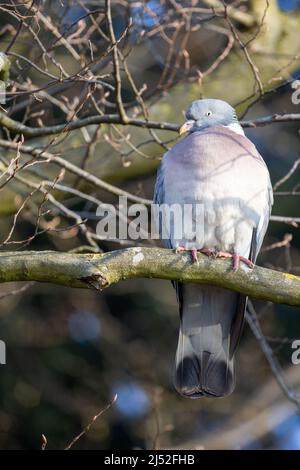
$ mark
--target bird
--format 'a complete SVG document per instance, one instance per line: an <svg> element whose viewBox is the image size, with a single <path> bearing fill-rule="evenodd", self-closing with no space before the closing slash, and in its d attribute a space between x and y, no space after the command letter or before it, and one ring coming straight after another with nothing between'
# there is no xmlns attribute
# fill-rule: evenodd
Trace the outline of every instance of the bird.
<svg viewBox="0 0 300 470"><path fill-rule="evenodd" d="M202 212L193 211L190 215L198 230L193 231L183 225L182 233L176 233L175 217L171 221L169 229L162 238L162 227L164 223L161 210L158 217L159 231L164 247L178 251L191 251L192 261L197 261L198 251L208 256L232 258L232 271L253 268L268 226L273 202L272 186L267 166L253 143L246 137L235 110L229 103L218 99L200 99L192 102L186 112L186 121L178 130L181 138L163 157L157 172L153 202L157 207L177 205L180 209L188 205L195 209L197 205L202 208ZM234 357L243 327L247 299L245 295L216 286L174 282L179 306L180 324L174 371L174 385L179 394L188 398L220 398L231 394L235 386L235 362Z"/></svg>

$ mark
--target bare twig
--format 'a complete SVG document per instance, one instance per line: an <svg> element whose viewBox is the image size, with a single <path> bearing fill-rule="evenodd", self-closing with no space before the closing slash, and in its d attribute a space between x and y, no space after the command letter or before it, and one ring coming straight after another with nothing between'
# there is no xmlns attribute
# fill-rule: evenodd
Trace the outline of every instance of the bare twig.
<svg viewBox="0 0 300 470"><path fill-rule="evenodd" d="M118 115L99 115L87 117L66 123L52 126L38 127L30 127L12 119L4 113L0 111L0 124L8 130L17 134L22 134L27 137L37 137L58 134L62 132L69 132L84 127L96 124L123 124ZM300 122L300 113L289 113L285 114L275 114L250 120L241 121L241 125L245 128L251 128L260 127L275 123L292 122ZM132 118L128 117L127 125L149 129L154 129L178 132L180 128L180 124L155 121Z"/></svg>
<svg viewBox="0 0 300 470"><path fill-rule="evenodd" d="M46 437L43 433L42 436L42 441L41 450L45 450L48 442Z"/></svg>
<svg viewBox="0 0 300 470"><path fill-rule="evenodd" d="M92 418L92 419L78 435L74 437L70 443L66 446L64 450L70 450L74 445L80 438L88 433L91 427L99 417L109 409L116 402L117 398L117 394L116 394L113 399L109 402L107 406L104 408Z"/></svg>
<svg viewBox="0 0 300 470"><path fill-rule="evenodd" d="M295 404L299 412L300 410L300 398L287 384L284 378L283 372L281 367L261 329L255 310L251 301L249 301L248 306L248 311L246 314L246 318L249 325L254 335L258 341L263 352L268 362L276 380L279 386L289 401Z"/></svg>
<svg viewBox="0 0 300 470"><path fill-rule="evenodd" d="M121 92L122 88L121 81L120 68L118 54L118 48L114 31L113 26L111 12L111 0L106 0L105 5L106 3L106 15L108 24L109 32L112 44L113 50L112 48L113 59L114 73L116 92L115 96L116 102L117 107L121 123L125 124L129 121L123 104Z"/></svg>

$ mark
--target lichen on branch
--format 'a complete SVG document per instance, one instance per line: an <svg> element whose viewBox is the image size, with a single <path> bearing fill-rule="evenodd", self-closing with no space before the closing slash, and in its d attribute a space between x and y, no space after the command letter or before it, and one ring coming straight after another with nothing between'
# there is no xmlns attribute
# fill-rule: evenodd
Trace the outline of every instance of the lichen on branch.
<svg viewBox="0 0 300 470"><path fill-rule="evenodd" d="M101 290L123 280L138 278L153 278L214 285L245 294L258 299L296 306L300 306L300 277L291 274L268 269L257 266L252 270L242 265L237 272L232 272L230 260L209 258L204 255L198 254L198 263L193 263L189 253L176 254L174 251L160 248L148 248L134 247L101 254L87 254L61 253L48 251L4 252L0 252L0 283L15 281L31 281L48 282L70 287L89 288Z"/></svg>

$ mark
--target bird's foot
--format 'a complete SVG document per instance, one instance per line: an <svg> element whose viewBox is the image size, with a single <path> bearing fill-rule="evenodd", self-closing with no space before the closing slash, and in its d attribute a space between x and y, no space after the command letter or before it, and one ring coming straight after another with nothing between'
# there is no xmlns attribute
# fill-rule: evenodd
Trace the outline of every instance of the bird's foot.
<svg viewBox="0 0 300 470"><path fill-rule="evenodd" d="M232 258L232 268L234 272L237 271L240 265L240 262L242 262L252 269L254 268L254 263L250 260L247 258L236 253L232 253L223 251L219 251L216 256L222 258Z"/></svg>
<svg viewBox="0 0 300 470"><path fill-rule="evenodd" d="M205 248L205 247L199 250L198 251L203 254L209 257L214 256L215 256L216 253L215 250L209 248Z"/></svg>
<svg viewBox="0 0 300 470"><path fill-rule="evenodd" d="M194 247L195 248L190 249L186 249L185 247L178 245L175 250L176 253L189 252L191 253L191 255L193 263L197 263L198 265L198 258L197 253L199 252L206 255L207 256L213 256L216 254L214 250L207 248L198 249Z"/></svg>
<svg viewBox="0 0 300 470"><path fill-rule="evenodd" d="M181 253L186 251L188 250L184 249L186 248L180 245L178 245L175 250L175 252L176 254Z"/></svg>
<svg viewBox="0 0 300 470"><path fill-rule="evenodd" d="M199 264L198 263L197 250L196 248L192 248L191 251L192 262L195 263Z"/></svg>
<svg viewBox="0 0 300 470"><path fill-rule="evenodd" d="M199 252L209 257L218 258L232 258L232 269L234 272L237 271L240 265L240 262L242 262L252 269L254 268L254 263L247 258L236 253L232 253L224 251L219 251L205 247L201 249L194 248L190 249L186 249L184 246L178 245L175 250L176 253L189 252L191 253L192 261L198 264L198 260L197 253Z"/></svg>
<svg viewBox="0 0 300 470"><path fill-rule="evenodd" d="M176 253L190 252L191 254L192 259L193 263L197 263L198 265L197 250L196 248L188 249L187 250L184 246L178 245L175 250Z"/></svg>

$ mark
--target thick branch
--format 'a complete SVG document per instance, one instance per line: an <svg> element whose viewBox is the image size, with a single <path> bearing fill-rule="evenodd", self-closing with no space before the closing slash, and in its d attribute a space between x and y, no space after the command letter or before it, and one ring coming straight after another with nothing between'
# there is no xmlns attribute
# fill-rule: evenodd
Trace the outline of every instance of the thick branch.
<svg viewBox="0 0 300 470"><path fill-rule="evenodd" d="M110 124L124 124L120 116L115 114L99 115L92 116L65 123L52 126L38 127L31 127L23 124L7 116L4 112L0 111L0 126L4 127L11 132L21 134L28 137L35 137L51 135L72 131L89 125ZM300 122L300 113L293 113L289 114L276 114L246 121L241 121L241 125L245 128L254 127L259 127L274 123L291 122ZM152 121L146 121L142 119L136 119L128 117L126 121L127 125L151 129L157 129L178 132L180 125L175 123Z"/></svg>
<svg viewBox="0 0 300 470"><path fill-rule="evenodd" d="M244 266L236 272L232 271L230 261L219 259L213 259L198 254L199 264L192 263L189 253L176 254L172 251L158 248L140 248L136 247L100 254L78 254L50 252L0 252L0 283L12 281L32 281L49 282L70 287L92 288L100 290L122 280L137 278L157 278L215 285L246 294L252 297L277 303L283 303L300 307L300 277L256 266L252 271Z"/></svg>

